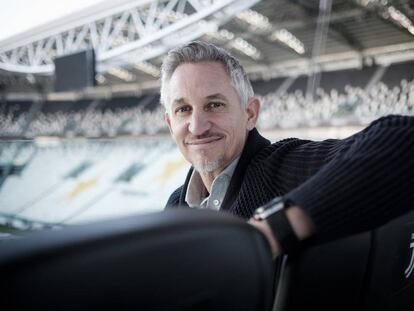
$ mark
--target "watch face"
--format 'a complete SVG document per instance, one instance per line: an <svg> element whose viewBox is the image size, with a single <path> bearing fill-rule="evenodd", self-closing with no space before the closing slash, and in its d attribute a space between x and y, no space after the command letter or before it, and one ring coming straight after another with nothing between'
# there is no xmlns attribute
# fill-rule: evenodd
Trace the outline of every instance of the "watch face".
<svg viewBox="0 0 414 311"><path fill-rule="evenodd" d="M282 199L280 197L276 197L276 198L270 201L264 205L255 210L254 215L253 217L257 220L262 220L267 218L267 217L280 210L284 207L284 203Z"/></svg>
<svg viewBox="0 0 414 311"><path fill-rule="evenodd" d="M254 213L255 215L259 215L265 211L265 208L264 207L260 207L256 209Z"/></svg>

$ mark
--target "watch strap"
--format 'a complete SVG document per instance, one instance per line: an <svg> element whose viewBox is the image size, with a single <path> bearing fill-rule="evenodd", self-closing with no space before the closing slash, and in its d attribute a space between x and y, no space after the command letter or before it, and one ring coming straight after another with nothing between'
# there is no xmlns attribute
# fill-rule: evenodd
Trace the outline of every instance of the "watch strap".
<svg viewBox="0 0 414 311"><path fill-rule="evenodd" d="M286 214L286 210L287 209L283 208L267 217L266 220L270 226L275 236L281 247L282 252L289 254L297 253L301 247L301 243L294 231Z"/></svg>

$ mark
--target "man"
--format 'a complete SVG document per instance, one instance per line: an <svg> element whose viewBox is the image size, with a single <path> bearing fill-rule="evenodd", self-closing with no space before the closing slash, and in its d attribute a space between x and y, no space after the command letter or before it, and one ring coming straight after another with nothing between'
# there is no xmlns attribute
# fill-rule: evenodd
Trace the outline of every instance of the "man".
<svg viewBox="0 0 414 311"><path fill-rule="evenodd" d="M183 155L192 165L184 184L173 193L168 201L166 208L182 207L207 208L226 211L246 219L264 233L269 242L274 256L282 252L294 252L303 245L302 241L312 236L317 241L327 241L376 227L411 209L414 196L411 185L414 180L414 118L403 116L391 116L377 120L363 131L343 140L329 140L318 142L296 139L287 139L272 144L260 135L255 128L260 109L260 104L240 63L226 51L211 44L200 42L193 42L169 52L163 63L162 70L161 103L166 107L165 118L172 135ZM256 210L265 204L265 209Z"/></svg>

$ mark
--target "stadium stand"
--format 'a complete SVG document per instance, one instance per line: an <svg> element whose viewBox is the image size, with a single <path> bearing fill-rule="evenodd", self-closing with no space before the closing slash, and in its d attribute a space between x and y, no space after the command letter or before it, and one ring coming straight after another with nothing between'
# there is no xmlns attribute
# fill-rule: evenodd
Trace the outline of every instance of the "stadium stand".
<svg viewBox="0 0 414 311"><path fill-rule="evenodd" d="M158 100L158 95L148 95L141 98L118 98L113 100L101 101L88 101L84 100L75 102L46 102L43 106L41 110L31 122L26 133L22 133L24 127L28 116L28 108L32 103L19 103L7 104L2 107L0 111L0 135L5 138L10 137L18 138L23 137L31 138L41 136L49 136L72 137L76 136L87 137L113 137L117 135L129 135L152 134L162 132L165 128L162 119L161 107L157 106Z"/></svg>
<svg viewBox="0 0 414 311"><path fill-rule="evenodd" d="M0 222L4 225L19 218L27 220L26 226L42 223L55 225L60 224L85 222L103 218L161 210L166 199L179 180L184 178L188 166L170 139L163 138L103 140L92 141L82 140L70 140L42 143L27 141L23 143L16 142L2 143L0 163L19 163L23 168L16 174L11 174L0 189ZM139 208L136 201L140 201ZM19 153L15 152L19 148Z"/></svg>
<svg viewBox="0 0 414 311"><path fill-rule="evenodd" d="M278 78L267 81L253 82L254 88L263 103L259 124L260 129L269 129L356 124L366 124L382 115L394 113L413 114L414 96L414 62L395 64L382 68L376 66L321 73L321 84L311 101L306 95L307 76ZM117 98L97 100L84 100L69 102L45 102L40 111L29 125L26 133L22 134L22 130L25 124L30 103L20 102L2 105L0 112L0 136L5 137L22 137L31 138L39 136L78 137L106 137L164 134L168 132L163 119L163 109L159 104L159 94L149 94L138 97ZM374 81L377 75L380 81Z"/></svg>

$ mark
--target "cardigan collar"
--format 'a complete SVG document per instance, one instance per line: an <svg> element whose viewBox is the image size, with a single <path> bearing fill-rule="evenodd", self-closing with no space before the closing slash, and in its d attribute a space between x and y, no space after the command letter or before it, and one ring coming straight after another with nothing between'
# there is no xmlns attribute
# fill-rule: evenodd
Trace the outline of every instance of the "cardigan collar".
<svg viewBox="0 0 414 311"><path fill-rule="evenodd" d="M247 168L251 160L260 150L269 145L270 145L270 141L266 139L260 135L256 128L255 128L249 132L246 142L241 155L230 182L228 189L221 206L221 210L228 210L236 199L243 181L244 175ZM189 181L193 172L194 168L191 167L187 175L182 191L180 195L179 204L180 207L188 207L188 205L185 201L185 197Z"/></svg>

